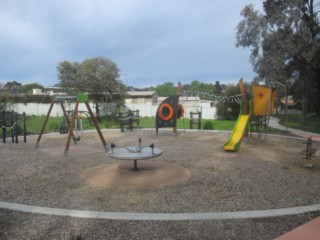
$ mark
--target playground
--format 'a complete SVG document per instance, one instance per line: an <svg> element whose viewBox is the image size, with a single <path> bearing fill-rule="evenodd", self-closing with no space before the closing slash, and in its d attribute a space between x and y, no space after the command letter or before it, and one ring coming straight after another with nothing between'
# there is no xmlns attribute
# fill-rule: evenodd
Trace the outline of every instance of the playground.
<svg viewBox="0 0 320 240"><path fill-rule="evenodd" d="M236 152L223 150L223 146L230 135L230 132L200 131L180 131L176 134L169 129L161 129L157 135L153 129L131 131L123 133L118 130L107 130L101 131L109 147L112 142L120 146L135 146L140 137L143 145L153 144L163 150L162 154L155 158L139 160L139 171L133 171L131 161L119 160L108 157L96 131L85 132L80 141L70 145L68 157L63 155L67 135L55 134L44 134L38 148L35 149L36 137L30 137L25 144L0 144L1 154L1 201L42 207L109 212L152 213L198 213L247 211L297 207L318 204L320 200L319 192L320 180L320 163L317 159L314 169L304 168L305 146L304 139L268 135L264 141L254 134L250 140L244 139L240 149ZM209 238L214 233L218 238L227 236L231 239L247 238L272 239L313 218L315 213L266 219L250 220L238 220L169 222L123 221L71 218L21 213L9 214L8 210L1 210L1 224L6 230L9 237L19 233L31 238L45 237L60 238L73 231L87 233L89 238L128 236L163 237L178 236L185 239L198 237ZM313 148L319 148L319 142L315 142ZM157 225L157 231L151 227L152 223ZM319 159L319 151L314 158ZM123 229L123 233L119 233L117 229Z"/></svg>
<svg viewBox="0 0 320 240"><path fill-rule="evenodd" d="M239 239L271 239L281 235L317 216L320 210L320 182L319 141L313 141L311 137L301 138L287 134L282 136L267 134L267 126L274 109L275 88L252 85L253 99L248 99L245 87L241 78L239 85L241 93L226 100L235 100L240 104L240 114L232 132L177 129L177 119L184 117L184 107L179 101L181 94L181 83L177 88L177 94L166 99L159 105L156 115L155 128L149 129L132 128L128 131L124 131L124 125L118 130L101 130L89 104L87 95L80 93L76 96L70 96L75 102L73 113L69 117L64 105L65 97L56 98L51 104L38 137L32 136L23 144L0 144L1 198L0 222L5 230L0 237L23 236L29 238L66 238L66 234L70 234L71 228L84 233L93 239L120 238L168 238L172 237L184 239L191 238L212 239L212 233L218 238ZM96 130L76 133L67 130L67 135L57 133L43 134L54 102L59 102L64 113L67 129L73 129L79 114L78 107L80 102L84 103ZM119 232L119 224L124 222L127 227ZM154 222L158 223L156 232L150 227ZM204 229L200 223L204 221L208 226ZM134 119L127 115L121 119ZM33 228L35 222L42 222ZM13 209L20 212L10 213ZM117 227L109 223L116 222ZM167 222L171 222L169 231Z"/></svg>

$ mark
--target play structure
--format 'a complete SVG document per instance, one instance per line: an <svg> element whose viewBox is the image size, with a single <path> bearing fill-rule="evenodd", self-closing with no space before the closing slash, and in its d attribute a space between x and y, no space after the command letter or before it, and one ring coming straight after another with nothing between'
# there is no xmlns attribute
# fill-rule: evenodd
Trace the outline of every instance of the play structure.
<svg viewBox="0 0 320 240"><path fill-rule="evenodd" d="M314 142L310 136L307 140L308 141L303 142L303 144L306 144L306 150L304 151L305 155L304 162L304 166L308 168L313 168L315 163L315 154L317 150L318 149L313 148L313 144Z"/></svg>
<svg viewBox="0 0 320 240"><path fill-rule="evenodd" d="M126 129L133 131L134 128L139 128L139 110L128 110L125 112L119 112L120 129L122 133Z"/></svg>
<svg viewBox="0 0 320 240"><path fill-rule="evenodd" d="M179 103L179 99L181 95L181 93L182 87L180 82L177 87L177 91L176 95L167 98L163 101L162 101L157 110L156 117L156 132L158 135L158 129L161 128L168 127L172 127L174 133L177 134L177 119L178 119L184 116L184 109L183 105Z"/></svg>
<svg viewBox="0 0 320 240"><path fill-rule="evenodd" d="M177 125L177 120L185 115L185 110L183 105L183 101L180 101L180 97L187 100L189 96L190 97L199 97L200 99L224 102L228 102L230 103L235 102L240 104L243 94L239 94L231 96L220 96L211 94L206 92L192 91L188 91L186 90L182 91L182 87L180 81L177 87L177 91L176 95L166 98L159 106L157 110L156 117L156 132L158 135L158 128L167 127L172 127L174 133L177 133L176 129ZM202 114L201 110L197 109L196 112L190 112L190 129L196 128L201 129Z"/></svg>
<svg viewBox="0 0 320 240"><path fill-rule="evenodd" d="M192 112L191 110L190 115L190 129L194 129L194 126L196 126L196 129L201 129L201 125L202 113L200 112Z"/></svg>
<svg viewBox="0 0 320 240"><path fill-rule="evenodd" d="M23 135L24 142L26 143L26 115L25 113L21 114L18 113L13 111L2 111L4 112L0 112L0 124L2 131L2 135L3 143L6 143L6 139L8 130L12 133L11 134L12 143L17 143L19 142L18 138L20 133L21 134Z"/></svg>
<svg viewBox="0 0 320 240"><path fill-rule="evenodd" d="M91 119L96 129L104 148L107 152L107 145L105 140L103 136L97 121L89 104L87 95L82 93L80 93L76 96L59 96L55 97L55 98L50 105L48 112L44 121L36 142L36 148L38 148L39 144L47 123L53 107L55 103L60 103L66 123L67 123L68 131L67 141L65 147L64 155L68 157L68 153L70 145L71 137L73 140L75 145L79 139L78 139L74 133L74 129L75 123L79 113L78 108L80 103L84 103L86 106L89 113ZM70 119L65 108L64 103L66 100L75 102L73 113L73 114L70 121Z"/></svg>
<svg viewBox="0 0 320 240"><path fill-rule="evenodd" d="M83 132L83 119L86 118L90 121L89 122L90 126L94 126L94 124L92 120L88 111L78 111L78 114L75 121L75 125L74 129L76 130L76 134L79 130L80 131L82 135ZM72 110L66 110L66 116L68 117L63 116L60 123L60 128L59 130L60 134L67 134L69 129L68 130L69 126L68 121L70 124L71 119L74 114L74 111ZM76 137L79 139L79 137L77 136Z"/></svg>
<svg viewBox="0 0 320 240"><path fill-rule="evenodd" d="M270 116L274 111L274 105L275 89L273 88L252 84L252 94L253 96L251 100L248 100L248 96L242 78L239 82L239 86L242 97L240 112L239 116L236 123L231 135L229 139L224 146L224 150L229 151L238 151L241 145L243 138L248 135L248 129L250 125L250 134L252 138L252 132L257 132L260 139L262 132L267 132L267 128Z"/></svg>
<svg viewBox="0 0 320 240"><path fill-rule="evenodd" d="M252 139L252 133L256 132L259 139L263 133L266 135L270 116L274 111L275 88L254 84L252 84L252 99L249 99L243 80L241 78L239 81L240 94L232 96L218 96L206 93L184 91L182 94L182 88L179 82L176 95L166 98L158 107L156 115L156 132L158 135L158 129L164 127L172 127L174 133L177 133L176 129L177 125L177 119L182 117L184 114L184 109L183 105L179 103L180 96L186 97L189 96L197 96L203 99L227 102L235 102L240 104L240 113L235 125L235 126L229 139L224 145L224 150L229 151L238 151L244 137L247 137L250 129L250 136ZM196 125L198 129L201 129L201 111L196 113L190 112L190 130Z"/></svg>

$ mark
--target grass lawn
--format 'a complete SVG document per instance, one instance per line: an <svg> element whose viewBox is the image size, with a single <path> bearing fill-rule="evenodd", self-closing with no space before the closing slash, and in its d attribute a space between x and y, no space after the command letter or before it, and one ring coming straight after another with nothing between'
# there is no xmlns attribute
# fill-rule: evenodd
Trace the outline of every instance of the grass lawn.
<svg viewBox="0 0 320 240"><path fill-rule="evenodd" d="M320 117L318 117L314 115L307 117L307 122L305 123L302 122L302 117L299 113L299 115L288 115L288 127L302 130L315 133L319 133L320 135ZM280 124L284 126L286 125L285 115L282 115L275 116L280 119Z"/></svg>
<svg viewBox="0 0 320 240"><path fill-rule="evenodd" d="M26 122L27 126L27 131L33 133L39 133L44 122L46 117L44 116L27 116ZM45 128L45 133L50 132L59 132L60 128L61 125L63 121L61 117L49 117L48 121ZM100 129L107 128L119 128L119 124L114 120L110 119L108 121L104 120L102 120L99 124ZM91 125L88 118L83 118L82 123L83 128L84 130L95 129L94 125ZM80 120L78 123L80 127Z"/></svg>
<svg viewBox="0 0 320 240"><path fill-rule="evenodd" d="M303 124L301 121L301 115L289 115L288 118L289 127L294 128L300 129L316 133L320 133L320 118L318 117L312 116L308 118L307 124ZM202 119L201 125L201 129L214 130L232 131L235 125L236 121L234 120L214 120ZM27 133L37 134L39 133L43 124L45 120L45 116L27 116L26 122L27 128ZM44 133L53 132L59 132L62 121L62 118L58 117L49 117ZM99 124L100 129L110 128L115 129L119 129L120 127L119 121L116 119L107 118L103 118ZM140 128L155 128L155 118L149 117L140 117L139 124ZM177 129L190 129L190 119L178 119L177 124ZM82 121L83 127L84 130L95 129L94 125L91 125L88 118L84 118ZM268 127L268 133L281 133L282 131L274 128ZM280 124L285 125L285 116L277 116L280 120ZM2 133L2 129L0 127L0 133ZM194 128L198 128L195 125Z"/></svg>
<svg viewBox="0 0 320 240"><path fill-rule="evenodd" d="M236 121L234 120L223 120L225 121L219 120L211 120L203 119L201 123L202 126L201 129L216 130L227 130L231 131L232 130L234 126ZM140 120L140 127L145 128L154 128L155 126L155 118L145 117L141 117ZM190 129L190 119L178 119L177 122L177 128L180 129ZM194 130L198 126L193 126Z"/></svg>
<svg viewBox="0 0 320 240"><path fill-rule="evenodd" d="M236 121L230 120L210 120L202 119L202 129L219 130L227 130L231 131L234 127ZM42 126L45 120L45 116L27 116L26 123L27 127L27 131L30 133L36 134L40 132ZM58 117L49 117L48 121L45 128L45 133L52 132L59 132L61 123L62 123L62 118ZM111 128L116 129L121 127L117 119L110 119L103 118L99 124L100 129ZM155 128L155 118L147 117L140 117L139 123L139 127L144 128ZM178 119L177 126L178 129L190 129L190 119ZM84 130L95 129L94 125L90 125L89 119L84 118L82 122ZM0 128L0 132L2 131ZM193 127L196 128L196 126Z"/></svg>

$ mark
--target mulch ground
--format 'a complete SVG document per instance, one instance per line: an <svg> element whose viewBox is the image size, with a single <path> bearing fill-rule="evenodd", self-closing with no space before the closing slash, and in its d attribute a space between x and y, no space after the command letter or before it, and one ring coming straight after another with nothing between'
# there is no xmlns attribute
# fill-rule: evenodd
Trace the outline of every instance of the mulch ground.
<svg viewBox="0 0 320 240"><path fill-rule="evenodd" d="M142 171L131 171L129 166L133 163L116 160L108 157L96 132L86 132L75 146L71 143L68 156L64 156L66 135L54 134L43 135L39 147L35 149L35 137L29 137L27 143L11 144L0 144L0 201L34 205L48 207L98 211L173 213L241 211L280 208L318 204L320 200L320 153L316 152L314 169L304 168L305 147L304 140L281 137L267 136L266 140L254 138L249 141L245 140L237 153L224 152L223 147L230 133L195 131L179 132L177 137L171 131L161 130L157 136L152 130L139 130L123 133L114 130L102 131L109 147L112 142L119 146L136 146L140 137L143 145L153 144L164 151L158 158L138 161ZM248 239L271 239L319 215L320 213L313 213L296 216L287 216L271 219L207 221L119 221L62 217L31 214L0 209L0 238L7 239L23 238L28 239L68 239L73 234L85 234L88 239ZM179 174L171 174L170 179L164 175L176 169L183 177L176 179ZM98 179L91 179L97 175L100 171ZM313 147L319 148L316 142ZM137 181L131 180L138 177Z"/></svg>

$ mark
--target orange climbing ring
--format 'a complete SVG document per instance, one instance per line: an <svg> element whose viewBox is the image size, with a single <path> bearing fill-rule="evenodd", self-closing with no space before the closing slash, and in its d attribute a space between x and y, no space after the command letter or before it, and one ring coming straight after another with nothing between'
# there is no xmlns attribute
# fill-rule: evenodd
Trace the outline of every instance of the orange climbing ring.
<svg viewBox="0 0 320 240"><path fill-rule="evenodd" d="M160 105L157 112L158 112L158 115L161 120L166 121L171 120L172 117L174 112L172 106L168 103L164 103Z"/></svg>
<svg viewBox="0 0 320 240"><path fill-rule="evenodd" d="M184 110L185 112L184 107L182 104L178 104L178 118L180 118L184 116Z"/></svg>

